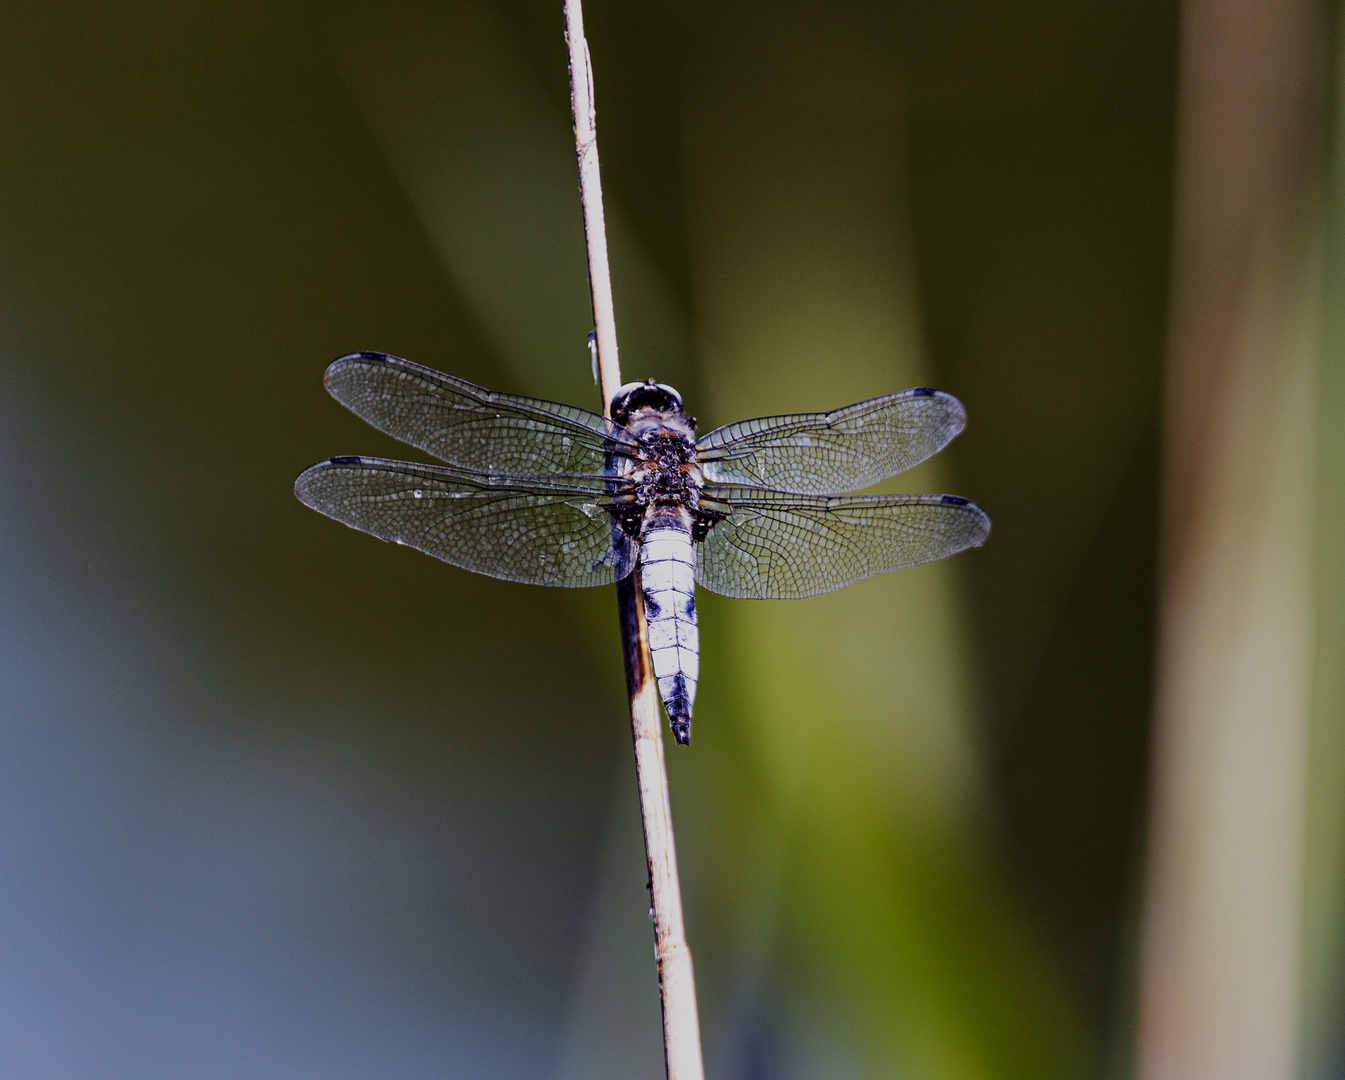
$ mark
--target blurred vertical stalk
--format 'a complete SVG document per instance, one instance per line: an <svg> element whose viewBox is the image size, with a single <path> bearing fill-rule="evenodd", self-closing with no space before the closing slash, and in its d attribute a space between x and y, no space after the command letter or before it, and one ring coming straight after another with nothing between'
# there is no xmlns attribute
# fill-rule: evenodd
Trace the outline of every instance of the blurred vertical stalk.
<svg viewBox="0 0 1345 1080"><path fill-rule="evenodd" d="M668 1080L704 1080L692 961L685 935L657 695L650 660L637 570L618 583L617 590L647 862L664 1034L665 1064ZM595 347L605 411L609 416L611 403L621 385L597 149L591 65L583 28L581 0L566 0L566 39L569 48L572 104L595 331Z"/></svg>
<svg viewBox="0 0 1345 1080"><path fill-rule="evenodd" d="M1312 662L1312 552L1315 140L1319 83L1316 7L1312 0L1188 0L1184 7L1172 303L1166 400L1161 600L1151 816L1141 962L1138 1073L1143 1079L1287 1080L1296 1070L1306 765Z"/></svg>
<svg viewBox="0 0 1345 1080"><path fill-rule="evenodd" d="M1302 991L1299 1075L1305 1080L1320 1080L1345 1074L1345 1031L1340 1020L1345 1013L1345 735L1345 308L1340 299L1345 296L1345 35L1340 4L1334 5L1334 45L1329 156L1323 204L1321 339L1317 362L1313 553L1313 662L1308 750L1301 985Z"/></svg>

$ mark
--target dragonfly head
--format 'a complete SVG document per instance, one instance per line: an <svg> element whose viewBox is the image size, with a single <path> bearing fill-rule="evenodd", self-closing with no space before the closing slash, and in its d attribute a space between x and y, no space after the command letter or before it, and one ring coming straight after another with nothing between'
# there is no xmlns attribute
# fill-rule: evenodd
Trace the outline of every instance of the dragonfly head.
<svg viewBox="0 0 1345 1080"><path fill-rule="evenodd" d="M610 413L613 420L624 425L638 410L647 409L682 414L683 406L681 395L673 387L652 380L624 384L613 398Z"/></svg>

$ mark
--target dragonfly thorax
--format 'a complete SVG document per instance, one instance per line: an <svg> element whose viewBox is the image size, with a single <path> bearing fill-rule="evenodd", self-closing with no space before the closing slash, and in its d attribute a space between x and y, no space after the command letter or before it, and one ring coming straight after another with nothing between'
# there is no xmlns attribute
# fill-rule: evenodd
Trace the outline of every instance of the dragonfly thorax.
<svg viewBox="0 0 1345 1080"><path fill-rule="evenodd" d="M699 505L703 480L691 431L685 421L665 415L658 417L639 417L632 427L639 446L627 477L633 486L634 502L642 519L659 508L681 508L694 513Z"/></svg>
<svg viewBox="0 0 1345 1080"><path fill-rule="evenodd" d="M625 460L620 472L628 486L622 504L614 513L627 535L638 538L653 519L668 512L685 511L689 521L697 511L704 482L696 450L694 420L683 415L680 399L671 388L652 383L626 386L614 400L612 413L623 425L631 441L621 453Z"/></svg>

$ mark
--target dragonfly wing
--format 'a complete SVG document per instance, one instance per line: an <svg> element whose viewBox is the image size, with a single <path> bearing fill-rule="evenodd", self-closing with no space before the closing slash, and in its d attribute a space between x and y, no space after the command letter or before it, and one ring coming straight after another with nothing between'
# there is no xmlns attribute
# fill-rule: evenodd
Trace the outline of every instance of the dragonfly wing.
<svg viewBox="0 0 1345 1080"><path fill-rule="evenodd" d="M912 388L826 413L788 415L739 421L706 434L696 444L707 481L815 494L857 491L919 464L948 444L965 427L965 409L954 396L931 388Z"/></svg>
<svg viewBox="0 0 1345 1080"><path fill-rule="evenodd" d="M714 526L698 547L696 581L703 587L729 597L763 599L795 599L830 592L873 576L936 560L983 543L990 533L990 519L977 505L956 495L917 495L821 497L755 489L715 486L706 493L731 507L731 514Z"/></svg>
<svg viewBox="0 0 1345 1080"><path fill-rule="evenodd" d="M442 467L365 457L335 457L314 465L298 476L294 492L303 503L327 516L382 539L411 546L456 566L498 578L525 583L571 587L607 585L631 573L639 547L622 532L605 509L610 482L600 477L498 477Z"/></svg>
<svg viewBox="0 0 1345 1080"><path fill-rule="evenodd" d="M601 415L578 407L486 390L473 384L387 354L362 351L339 358L328 367L323 380L332 396L377 428L460 468L486 473L595 475L603 472L605 453L615 444L628 440L622 429L611 426Z"/></svg>

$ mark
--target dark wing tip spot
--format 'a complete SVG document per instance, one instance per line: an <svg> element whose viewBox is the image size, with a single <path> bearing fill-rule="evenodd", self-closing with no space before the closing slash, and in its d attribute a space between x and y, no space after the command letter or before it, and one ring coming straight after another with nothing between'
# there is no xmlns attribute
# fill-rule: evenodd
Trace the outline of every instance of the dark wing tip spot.
<svg viewBox="0 0 1345 1080"><path fill-rule="evenodd" d="M939 495L938 499L941 504L963 508L970 512L969 517L963 521L969 524L973 523L974 535L968 539L968 546L981 547L991 534L992 524L989 517L984 510L972 501L964 497L953 495Z"/></svg>
<svg viewBox="0 0 1345 1080"><path fill-rule="evenodd" d="M386 365L396 362L399 358L385 352L369 350L360 350L337 357L327 368L327 378L329 379L344 369L356 364L369 365Z"/></svg>
<svg viewBox="0 0 1345 1080"><path fill-rule="evenodd" d="M990 536L992 529L992 524L990 518L982 508L970 500L960 496L948 495L942 495L939 500L944 504L967 509L970 513L971 518L975 523L975 536L969 540L969 546L981 547Z"/></svg>
<svg viewBox="0 0 1345 1080"><path fill-rule="evenodd" d="M914 387L908 392L914 396L933 396L940 392L936 388L926 387Z"/></svg>
<svg viewBox="0 0 1345 1080"><path fill-rule="evenodd" d="M362 457L354 455L343 455L341 456L334 456L328 459L328 463L334 465L358 465L362 464Z"/></svg>

